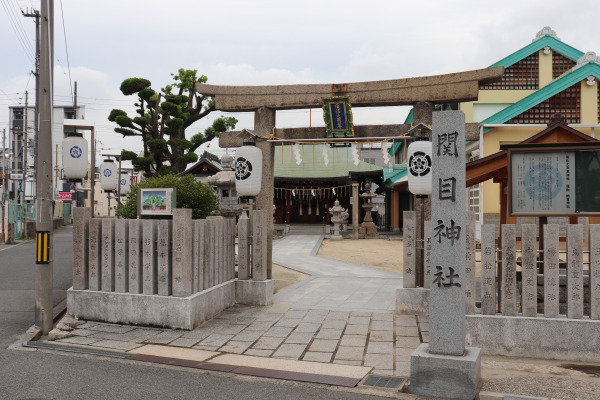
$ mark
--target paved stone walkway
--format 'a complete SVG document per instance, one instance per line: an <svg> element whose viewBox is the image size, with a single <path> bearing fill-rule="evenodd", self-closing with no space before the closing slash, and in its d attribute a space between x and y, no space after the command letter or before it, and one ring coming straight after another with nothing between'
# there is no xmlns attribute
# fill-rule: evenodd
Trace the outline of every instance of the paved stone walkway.
<svg viewBox="0 0 600 400"><path fill-rule="evenodd" d="M58 342L129 351L146 344L157 344L256 356L374 367L374 373L389 375L408 376L410 355L423 339L428 340L428 320L412 316L398 316L393 314L395 306L395 289L402 286L402 277L397 274L315 256L322 239L319 235L290 235L276 242L273 251L273 262L311 275L311 277L278 293L273 306L267 307L234 306L215 318L190 331L136 327L87 321L69 333L73 335Z"/></svg>
<svg viewBox="0 0 600 400"><path fill-rule="evenodd" d="M256 356L373 367L375 374L409 376L410 353L421 343L421 336L427 337L428 323L413 316L397 316L389 313L334 311L292 308L277 304L267 308L236 305L215 318L190 331L140 327L88 321L70 332L73 336L57 342L128 351L146 344L156 344Z"/></svg>
<svg viewBox="0 0 600 400"><path fill-rule="evenodd" d="M310 277L299 283L283 290L275 295L275 303L293 306L300 304L306 308L329 310L367 312L394 312L396 299L396 289L402 287L402 275L327 258L316 256L321 243L321 235L289 235L274 243L273 250L273 262L288 268L311 275Z"/></svg>

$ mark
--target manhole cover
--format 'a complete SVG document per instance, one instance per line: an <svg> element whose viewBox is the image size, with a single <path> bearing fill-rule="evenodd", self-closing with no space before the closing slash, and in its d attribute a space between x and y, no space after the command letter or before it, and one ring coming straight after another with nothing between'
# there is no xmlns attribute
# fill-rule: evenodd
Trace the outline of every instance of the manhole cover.
<svg viewBox="0 0 600 400"><path fill-rule="evenodd" d="M405 378L387 376L375 375L369 375L366 380L361 384L364 386L368 386L381 388L396 389L400 389L405 381Z"/></svg>

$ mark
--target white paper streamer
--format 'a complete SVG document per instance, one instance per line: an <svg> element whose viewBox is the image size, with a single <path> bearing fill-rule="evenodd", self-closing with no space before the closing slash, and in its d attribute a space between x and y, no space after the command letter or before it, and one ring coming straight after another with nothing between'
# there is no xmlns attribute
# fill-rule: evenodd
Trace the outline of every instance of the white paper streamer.
<svg viewBox="0 0 600 400"><path fill-rule="evenodd" d="M322 150L324 163L325 166L328 166L329 162L328 152L328 148L329 148L327 144L323 144Z"/></svg>
<svg viewBox="0 0 600 400"><path fill-rule="evenodd" d="M352 150L353 162L355 166L358 166L360 161L359 154L358 146L355 144L352 145Z"/></svg>
<svg viewBox="0 0 600 400"><path fill-rule="evenodd" d="M296 164L299 165L302 163L302 159L300 147L298 143L296 143L293 145L293 149L296 160Z"/></svg>

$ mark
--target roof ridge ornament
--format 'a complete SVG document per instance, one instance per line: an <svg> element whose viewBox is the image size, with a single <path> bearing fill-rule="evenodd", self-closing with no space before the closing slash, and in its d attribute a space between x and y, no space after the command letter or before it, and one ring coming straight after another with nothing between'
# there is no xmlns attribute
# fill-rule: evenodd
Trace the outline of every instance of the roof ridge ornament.
<svg viewBox="0 0 600 400"><path fill-rule="evenodd" d="M581 58L577 60L577 62L576 66L577 66L590 63L595 63L600 65L600 57L596 55L596 53L592 51L588 52L586 52Z"/></svg>
<svg viewBox="0 0 600 400"><path fill-rule="evenodd" d="M570 73L588 64L593 63L600 65L600 57L596 55L596 53L592 51L588 52L586 52L582 57L578 59L575 66L570 70L565 73Z"/></svg>
<svg viewBox="0 0 600 400"><path fill-rule="evenodd" d="M560 40L557 35L555 31L548 26L545 26L544 28L537 33L535 38L531 41L534 42L546 36L550 36L558 40Z"/></svg>

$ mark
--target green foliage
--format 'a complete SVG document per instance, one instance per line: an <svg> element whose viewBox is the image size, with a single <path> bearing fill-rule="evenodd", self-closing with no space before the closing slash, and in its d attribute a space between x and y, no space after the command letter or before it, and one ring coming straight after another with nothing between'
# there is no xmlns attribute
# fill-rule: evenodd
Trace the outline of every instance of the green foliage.
<svg viewBox="0 0 600 400"><path fill-rule="evenodd" d="M147 179L131 187L128 201L125 204L117 206L117 213L121 216L127 218L137 218L138 193L140 188L176 188L176 208L191 208L193 219L206 218L212 211L218 208L218 201L212 189L208 186L200 182L195 180L194 176L190 174L180 177L173 174L166 174ZM156 216L151 218L161 218L160 216ZM154 199L155 203L158 200Z"/></svg>
<svg viewBox="0 0 600 400"><path fill-rule="evenodd" d="M219 117L202 134L198 133L188 140L185 134L187 128L210 113L215 109L214 98L197 93L197 84L207 82L207 77L203 75L198 76L197 70L181 69L172 75L173 82L165 86L160 94L151 88L151 81L141 78L128 78L123 81L120 88L124 95L138 94L134 103L137 115L132 118L123 110L113 109L107 119L120 125L114 131L126 136L140 136L143 143L143 154L128 155L136 170L143 171L145 176L149 177L176 172L180 173L186 170L188 164L198 159L194 152L200 145L216 137L222 132L235 128L237 120L231 117Z"/></svg>
<svg viewBox="0 0 600 400"><path fill-rule="evenodd" d="M114 122L115 122L117 117L121 116L125 116L128 114L124 111L119 109L113 109L110 113L108 119L109 121Z"/></svg>
<svg viewBox="0 0 600 400"><path fill-rule="evenodd" d="M131 119L127 116L120 115L115 118L115 121L119 126L124 127L130 128L133 127L133 124Z"/></svg>
<svg viewBox="0 0 600 400"><path fill-rule="evenodd" d="M123 81L120 87L121 92L125 95L129 95L140 92L142 90L147 88L151 86L151 82L149 80L141 78L128 78Z"/></svg>
<svg viewBox="0 0 600 400"><path fill-rule="evenodd" d="M136 135L136 133L130 129L124 128L115 128L115 132L122 134L124 136L132 136Z"/></svg>
<svg viewBox="0 0 600 400"><path fill-rule="evenodd" d="M144 89L143 89L138 92L138 96L142 99L146 100L147 101L153 96L157 93L156 92L150 88L146 88Z"/></svg>
<svg viewBox="0 0 600 400"><path fill-rule="evenodd" d="M121 155L121 159L124 160L132 160L136 158L137 158L137 154L134 152L126 150L122 150Z"/></svg>

